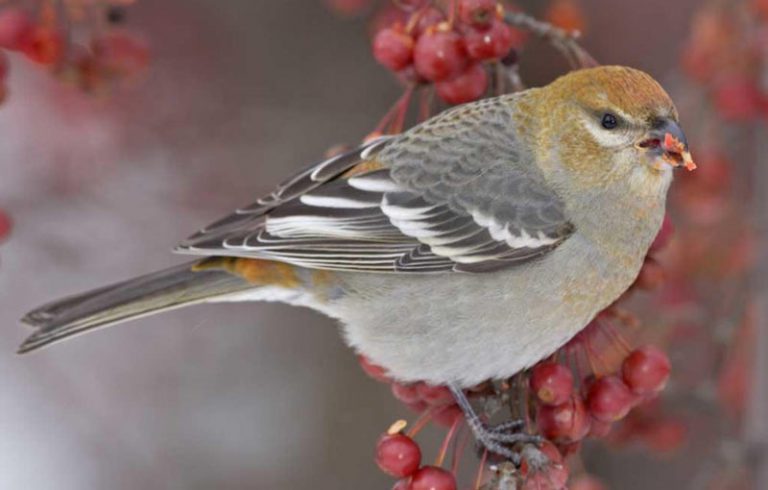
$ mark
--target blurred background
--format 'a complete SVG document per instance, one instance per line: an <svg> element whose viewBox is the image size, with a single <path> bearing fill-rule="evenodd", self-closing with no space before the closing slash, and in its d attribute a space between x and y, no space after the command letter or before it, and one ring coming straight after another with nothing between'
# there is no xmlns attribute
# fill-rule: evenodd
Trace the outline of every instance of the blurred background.
<svg viewBox="0 0 768 490"><path fill-rule="evenodd" d="M330 320L310 311L274 304L200 306L135 322L20 358L13 353L27 332L17 321L29 308L54 298L179 262L169 250L190 232L265 193L286 176L316 160L337 143L353 144L368 134L401 93L401 87L371 58L367 16L344 15L345 2L240 0L138 0L120 22L144 38L151 52L147 73L119 88L85 94L23 57L12 55L6 100L0 109L0 209L13 218L13 232L0 247L0 434L0 488L57 489L300 489L389 488L392 481L377 470L372 455L375 438L397 418L411 415L383 386L366 377ZM583 44L602 63L636 66L667 82L682 101L684 122L698 117L681 75L681 55L704 0L614 0L581 0L579 4L588 24ZM739 442L742 424L731 424L729 436L714 436L702 447L684 441L681 453L651 456L632 448L620 454L599 447L585 456L591 471L605 480L609 488L759 488L745 476L726 479L744 486L709 486L714 477L697 480L702 461L730 476L730 463L755 459ZM524 52L521 71L528 85L543 84L568 68L547 46L535 42ZM711 287L708 294L733 299L750 275L742 269L738 277ZM702 414L695 402L681 405L707 419L686 434L725 416L718 411ZM707 352L672 359L687 372ZM542 2L519 2L534 15L542 12ZM695 459L704 451L714 459ZM745 316L742 300L738 322ZM698 320L712 313L698 311Z"/></svg>

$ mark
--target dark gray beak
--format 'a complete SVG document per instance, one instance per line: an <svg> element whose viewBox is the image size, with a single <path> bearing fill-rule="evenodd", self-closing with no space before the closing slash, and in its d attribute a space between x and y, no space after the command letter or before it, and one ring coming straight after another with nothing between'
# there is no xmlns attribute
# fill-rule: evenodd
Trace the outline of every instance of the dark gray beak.
<svg viewBox="0 0 768 490"><path fill-rule="evenodd" d="M675 168L679 168L683 167L689 170L694 170L696 166L691 157L686 136L678 123L674 120L665 118L657 121L641 143L640 142L639 147L646 149L652 156L656 157L661 161Z"/></svg>

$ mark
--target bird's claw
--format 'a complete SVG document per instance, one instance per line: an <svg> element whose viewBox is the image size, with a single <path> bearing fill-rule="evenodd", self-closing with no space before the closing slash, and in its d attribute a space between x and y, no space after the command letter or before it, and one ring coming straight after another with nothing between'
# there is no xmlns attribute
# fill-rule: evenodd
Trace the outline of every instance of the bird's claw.
<svg viewBox="0 0 768 490"><path fill-rule="evenodd" d="M494 454L502 457L510 461L518 467L522 462L520 453L509 448L510 445L519 444L533 444L537 446L544 442L541 436L529 434L521 431L525 426L525 422L521 420L514 420L490 427L484 424L478 424L473 427L473 432L477 442L481 447Z"/></svg>

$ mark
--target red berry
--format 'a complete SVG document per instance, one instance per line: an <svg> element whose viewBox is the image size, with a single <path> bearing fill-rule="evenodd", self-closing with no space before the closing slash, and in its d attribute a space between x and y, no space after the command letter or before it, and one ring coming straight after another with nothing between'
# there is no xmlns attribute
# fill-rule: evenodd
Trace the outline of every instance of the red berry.
<svg viewBox="0 0 768 490"><path fill-rule="evenodd" d="M603 422L613 422L621 419L625 417L631 408L634 401L634 397L627 386L622 380L615 376L609 376L596 380L589 388L587 398L587 404L589 412L596 420Z"/></svg>
<svg viewBox="0 0 768 490"><path fill-rule="evenodd" d="M430 29L445 21L446 18L442 10L431 6L420 10L413 15L416 16L416 23L413 29L413 36L417 38Z"/></svg>
<svg viewBox="0 0 768 490"><path fill-rule="evenodd" d="M25 11L18 8L4 8L0 14L0 47L12 50L21 50L26 39L31 33L33 29L33 24L29 16Z"/></svg>
<svg viewBox="0 0 768 490"><path fill-rule="evenodd" d="M368 0L325 0L325 2L329 8L338 14L345 16L353 16L358 15L365 11L370 5Z"/></svg>
<svg viewBox="0 0 768 490"><path fill-rule="evenodd" d="M640 348L632 352L624 361L622 367L622 375L625 382L634 393L645 396L653 394L662 390L668 381L671 369L671 364L666 354L658 348L649 345Z"/></svg>
<svg viewBox="0 0 768 490"><path fill-rule="evenodd" d="M429 405L422 401L417 401L419 402L405 404L411 410L417 413L421 413L428 409Z"/></svg>
<svg viewBox="0 0 768 490"><path fill-rule="evenodd" d="M464 23L476 27L487 27L495 19L498 6L498 0L460 0L458 5L459 19Z"/></svg>
<svg viewBox="0 0 768 490"><path fill-rule="evenodd" d="M596 438L602 438L606 437L610 434L612 427L612 423L600 421L596 419L591 420L589 436Z"/></svg>
<svg viewBox="0 0 768 490"><path fill-rule="evenodd" d="M5 51L0 50L0 83L4 82L7 77L9 69L9 59Z"/></svg>
<svg viewBox="0 0 768 490"><path fill-rule="evenodd" d="M21 48L22 52L30 59L41 64L50 65L55 63L60 60L64 53L64 40L61 32L56 29L42 26L38 26L32 30L30 34L24 38Z"/></svg>
<svg viewBox="0 0 768 490"><path fill-rule="evenodd" d="M569 490L607 490L607 486L598 479L592 476L587 474L583 474L571 482L569 486Z"/></svg>
<svg viewBox="0 0 768 490"><path fill-rule="evenodd" d="M564 464L560 463L533 473L524 479L521 490L565 490L569 474L569 470Z"/></svg>
<svg viewBox="0 0 768 490"><path fill-rule="evenodd" d="M392 393L396 399L406 404L414 404L421 401L421 396L419 395L415 385L409 384L403 384L395 382L391 386Z"/></svg>
<svg viewBox="0 0 768 490"><path fill-rule="evenodd" d="M432 0L395 0L396 5L403 10L410 12L420 9L426 6Z"/></svg>
<svg viewBox="0 0 768 490"><path fill-rule="evenodd" d="M403 479L399 480L393 485L392 490L409 490L410 486L410 480L408 479Z"/></svg>
<svg viewBox="0 0 768 490"><path fill-rule="evenodd" d="M424 383L418 383L416 386L416 390L423 401L432 406L445 405L454 403L454 399L450 390L445 386L435 386Z"/></svg>
<svg viewBox="0 0 768 490"><path fill-rule="evenodd" d="M0 209L0 241L1 241L7 238L12 228L12 222L9 216L4 212Z"/></svg>
<svg viewBox="0 0 768 490"><path fill-rule="evenodd" d="M444 427L451 427L464 416L460 408L456 404L446 406L435 411L432 415L432 420L437 424Z"/></svg>
<svg viewBox="0 0 768 490"><path fill-rule="evenodd" d="M431 81L440 81L452 78L461 73L465 67L467 62L466 51L462 37L456 32L436 29L430 29L418 38L414 52L414 61L417 72L425 78Z"/></svg>
<svg viewBox="0 0 768 490"><path fill-rule="evenodd" d="M533 370L531 375L530 384L531 389L540 401L547 405L559 405L565 403L571 396L573 389L573 376L570 370L563 365L552 362L546 362L537 365Z"/></svg>
<svg viewBox="0 0 768 490"><path fill-rule="evenodd" d="M658 233L650 247L649 252L651 254L655 253L665 248L671 240L674 233L674 226L669 215L665 215L662 224ZM698 176L699 172L697 172L697 178Z"/></svg>
<svg viewBox="0 0 768 490"><path fill-rule="evenodd" d="M399 478L410 476L418 469L421 462L421 452L419 446L409 437L403 434L385 434L379 440L377 444L375 461L381 470L390 475Z"/></svg>
<svg viewBox="0 0 768 490"><path fill-rule="evenodd" d="M764 96L760 91L756 81L746 76L736 75L731 75L724 80L715 88L714 95L714 103L721 116L728 121L743 122L751 120L759 115L761 106L764 104Z"/></svg>
<svg viewBox="0 0 768 490"><path fill-rule="evenodd" d="M489 27L485 29L470 28L466 30L464 39L468 55L473 59L480 60L499 59L505 57L508 52L514 47L516 40L511 27L501 20L493 20Z"/></svg>
<svg viewBox="0 0 768 490"><path fill-rule="evenodd" d="M439 467L425 466L420 469L413 475L410 487L410 490L456 490L457 486L454 476L449 472Z"/></svg>
<svg viewBox="0 0 768 490"><path fill-rule="evenodd" d="M413 59L414 41L412 37L396 28L387 28L382 30L377 33L373 41L373 53L374 57L379 63L393 71L399 71L410 65Z"/></svg>
<svg viewBox="0 0 768 490"><path fill-rule="evenodd" d="M438 82L435 85L438 95L445 101L450 104L461 104L477 100L484 94L487 89L488 83L488 75L483 65L479 63L474 63L465 72L449 80Z"/></svg>
<svg viewBox="0 0 768 490"><path fill-rule="evenodd" d="M559 441L578 441L584 438L589 431L590 425L590 421L583 401L578 396L572 396L570 400L558 406L553 406L539 405L537 412L537 424L541 432L546 438Z"/></svg>
<svg viewBox="0 0 768 490"><path fill-rule="evenodd" d="M363 370L367 374L372 378L378 381L386 383L390 383L391 379L388 377L386 369L381 366L375 364L371 362L368 358L363 355L358 355L358 361Z"/></svg>
<svg viewBox="0 0 768 490"><path fill-rule="evenodd" d="M688 431L686 426L681 421L673 420L663 420L646 427L641 434L642 439L648 447L657 452L664 453L670 453L679 449L686 441Z"/></svg>
<svg viewBox="0 0 768 490"><path fill-rule="evenodd" d="M560 490L564 488L567 481L569 472L567 467L563 462L563 456L554 444L548 441L544 441L538 449L550 460L542 466L537 467L533 467L530 461L524 460L521 466L520 470L524 482L521 489L528 490Z"/></svg>
<svg viewBox="0 0 768 490"><path fill-rule="evenodd" d="M150 58L150 49L146 41L132 33L121 30L113 30L102 36L95 38L91 41L91 45L95 60L112 75L127 77L133 76L143 73L149 64Z"/></svg>

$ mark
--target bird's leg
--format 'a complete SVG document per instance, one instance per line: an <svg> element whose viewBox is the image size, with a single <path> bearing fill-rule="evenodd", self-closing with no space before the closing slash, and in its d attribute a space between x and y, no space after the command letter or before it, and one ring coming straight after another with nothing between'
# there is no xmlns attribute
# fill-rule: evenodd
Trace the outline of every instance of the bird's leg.
<svg viewBox="0 0 768 490"><path fill-rule="evenodd" d="M518 467L522 461L519 453L511 450L508 446L516 443L533 444L539 445L542 440L540 436L532 435L522 432L525 422L521 420L516 420L504 423L494 427L490 427L481 420L464 393L458 386L448 385L456 402L464 414L467 423L477 442L490 452L506 458Z"/></svg>

